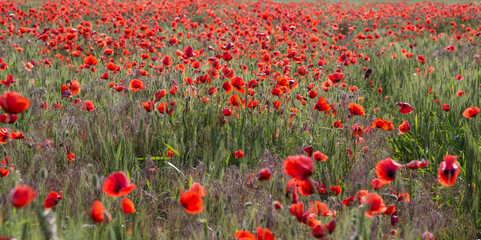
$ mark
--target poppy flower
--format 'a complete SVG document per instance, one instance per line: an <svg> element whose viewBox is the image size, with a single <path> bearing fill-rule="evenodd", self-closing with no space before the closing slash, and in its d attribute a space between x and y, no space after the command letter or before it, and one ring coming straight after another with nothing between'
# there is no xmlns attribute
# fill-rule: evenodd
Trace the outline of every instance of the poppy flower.
<svg viewBox="0 0 481 240"><path fill-rule="evenodd" d="M80 85L80 83L76 80L74 80L70 82L70 87L69 87L71 91L73 97L74 96L75 96L79 94L81 90Z"/></svg>
<svg viewBox="0 0 481 240"><path fill-rule="evenodd" d="M87 111L92 111L96 109L93 102L89 100L86 100L85 102L85 106Z"/></svg>
<svg viewBox="0 0 481 240"><path fill-rule="evenodd" d="M54 207L58 204L58 202L62 200L62 192L61 190L59 195L56 191L51 191L53 192L49 193L44 202L44 206L46 210L47 209Z"/></svg>
<svg viewBox="0 0 481 240"><path fill-rule="evenodd" d="M11 173L6 169L2 169L4 168L0 169L0 177L2 177L2 178L7 176Z"/></svg>
<svg viewBox="0 0 481 240"><path fill-rule="evenodd" d="M416 169L428 167L430 165L430 161L422 160L421 161L417 160L414 160L404 165L410 169Z"/></svg>
<svg viewBox="0 0 481 240"><path fill-rule="evenodd" d="M480 109L476 107L471 107L467 108L463 113L463 115L465 118L469 118L476 117L480 111Z"/></svg>
<svg viewBox="0 0 481 240"><path fill-rule="evenodd" d="M193 214L197 214L203 211L203 201L201 198L201 193L200 195L198 191L193 190L189 190L184 193L181 193L180 201L180 205L184 208L187 213Z"/></svg>
<svg viewBox="0 0 481 240"><path fill-rule="evenodd" d="M309 146L305 148L304 147L303 152L307 153L308 157L312 157L313 151L313 147L311 146Z"/></svg>
<svg viewBox="0 0 481 240"><path fill-rule="evenodd" d="M389 128L389 122L385 120L383 120L379 118L377 118L372 124L375 128L379 128L384 130L388 130Z"/></svg>
<svg viewBox="0 0 481 240"><path fill-rule="evenodd" d="M386 207L386 212L385 210L384 214L389 215L393 214L395 211L395 206L396 205L392 204Z"/></svg>
<svg viewBox="0 0 481 240"><path fill-rule="evenodd" d="M328 158L329 157L325 155L319 151L315 151L317 152L314 152L313 156L314 160L319 161L326 161Z"/></svg>
<svg viewBox="0 0 481 240"><path fill-rule="evenodd" d="M378 178L380 182L387 183L393 181L395 177L396 173L397 170L403 166L390 158L388 158L381 161L376 164L376 169L375 171Z"/></svg>
<svg viewBox="0 0 481 240"><path fill-rule="evenodd" d="M402 114L407 114L413 112L413 109L410 104L406 103L399 102L395 104L401 107L399 111Z"/></svg>
<svg viewBox="0 0 481 240"><path fill-rule="evenodd" d="M342 201L341 200L341 205L349 206L350 204L350 203L354 202L355 197L353 196L346 198Z"/></svg>
<svg viewBox="0 0 481 240"><path fill-rule="evenodd" d="M10 123L15 123L18 118L18 116L13 114L4 114L0 115L0 122L5 123L3 124Z"/></svg>
<svg viewBox="0 0 481 240"><path fill-rule="evenodd" d="M147 112L149 112L153 110L154 110L155 106L153 101L146 101L148 102L143 102L141 103L144 108Z"/></svg>
<svg viewBox="0 0 481 240"><path fill-rule="evenodd" d="M231 80L231 84L234 90L242 94L245 94L246 92L245 85L246 85L243 79L239 77L235 77Z"/></svg>
<svg viewBox="0 0 481 240"><path fill-rule="evenodd" d="M315 201L315 203L310 203L311 207L311 208L315 214L316 213L319 216L327 217L328 216L332 216L333 214L328 208L326 204L318 201Z"/></svg>
<svg viewBox="0 0 481 240"><path fill-rule="evenodd" d="M408 132L409 132L410 128L410 125L408 121L403 121L403 122L399 127L398 129L400 134L404 134Z"/></svg>
<svg viewBox="0 0 481 240"><path fill-rule="evenodd" d="M100 201L96 200L93 204L90 215L94 222L105 222L106 220L105 218L106 216L109 222L113 219L112 218L109 212L108 212Z"/></svg>
<svg viewBox="0 0 481 240"><path fill-rule="evenodd" d="M257 227L256 232L256 234L257 240L273 240L277 239L275 237L270 230L266 229L268 228Z"/></svg>
<svg viewBox="0 0 481 240"><path fill-rule="evenodd" d="M332 192L336 195L334 196L338 196L342 191L341 187L339 186L332 186L330 188L331 192Z"/></svg>
<svg viewBox="0 0 481 240"><path fill-rule="evenodd" d="M270 179L272 174L269 168L264 168L259 171L258 178L259 181L268 180Z"/></svg>
<svg viewBox="0 0 481 240"><path fill-rule="evenodd" d="M135 93L137 90L144 89L144 86L142 81L138 79L134 79L129 83L129 87L132 91L132 93Z"/></svg>
<svg viewBox="0 0 481 240"><path fill-rule="evenodd" d="M84 63L88 65L97 65L98 61L94 56L86 56L88 57L84 58Z"/></svg>
<svg viewBox="0 0 481 240"><path fill-rule="evenodd" d="M317 224L312 228L311 232L314 237L317 238L321 239L325 239L325 237L328 233L329 231L326 225L318 224Z"/></svg>
<svg viewBox="0 0 481 240"><path fill-rule="evenodd" d="M329 75L328 74L328 79L335 83L337 83L341 81L344 77L345 75L343 73L335 72L337 73L333 73Z"/></svg>
<svg viewBox="0 0 481 240"><path fill-rule="evenodd" d="M309 196L316 192L315 191L314 185L313 185L311 180L309 179L302 179L304 180L299 180L297 184L299 188L299 192L301 195L308 196Z"/></svg>
<svg viewBox="0 0 481 240"><path fill-rule="evenodd" d="M256 237L251 233L247 231L237 231L234 236L235 240L256 240Z"/></svg>
<svg viewBox="0 0 481 240"><path fill-rule="evenodd" d="M242 150L239 150L235 152L235 158L243 158L245 154L244 153Z"/></svg>
<svg viewBox="0 0 481 240"><path fill-rule="evenodd" d="M373 214L378 214L382 213L386 211L386 208L383 200L378 194L374 193L371 193L364 196L361 199L361 204L366 205L367 205L367 208L365 212L365 215L371 218L373 217Z"/></svg>
<svg viewBox="0 0 481 240"><path fill-rule="evenodd" d="M450 111L450 105L446 104L443 104L442 107L443 110L447 112Z"/></svg>
<svg viewBox="0 0 481 240"><path fill-rule="evenodd" d="M15 92L10 92L6 91L1 97L0 95L0 105L5 112L7 113L14 114L18 114L26 110L30 105L30 101L26 98L19 94Z"/></svg>
<svg viewBox="0 0 481 240"><path fill-rule="evenodd" d="M313 163L312 159L303 155L297 155L295 156L291 156L287 157L283 164L285 169L285 173L293 178L304 179L311 176L313 173Z"/></svg>
<svg viewBox="0 0 481 240"><path fill-rule="evenodd" d="M318 101L315 105L314 110L322 111L326 112L326 114L329 112L331 107L330 106L327 102L326 99L321 96L320 96Z"/></svg>
<svg viewBox="0 0 481 240"><path fill-rule="evenodd" d="M0 84L6 86L8 88L10 87L12 83L16 82L13 77L12 75L8 75L6 79L7 80L0 80Z"/></svg>
<svg viewBox="0 0 481 240"><path fill-rule="evenodd" d="M444 186L448 186L446 187L453 185L456 181L456 179L460 171L460 166L458 162L457 161L457 156L452 155L448 155L444 157L444 161L442 162L441 163L438 169L438 181Z"/></svg>
<svg viewBox="0 0 481 240"><path fill-rule="evenodd" d="M376 190L382 188L386 183L380 179L378 178L376 178L372 180L371 183L371 187Z"/></svg>
<svg viewBox="0 0 481 240"><path fill-rule="evenodd" d="M35 198L37 194L36 193L31 187L27 186L17 186L13 192L12 193L11 202L14 207L21 208L27 205Z"/></svg>
<svg viewBox="0 0 481 240"><path fill-rule="evenodd" d="M129 198L125 197L122 200L121 204L121 208L124 213L127 214L134 213L136 212L135 207L133 203Z"/></svg>
<svg viewBox="0 0 481 240"><path fill-rule="evenodd" d="M124 172L116 172L111 174L110 174L105 181L102 188L102 191L107 194L107 196L113 197L117 197L124 196L131 192L132 190L136 188L136 185L130 184L128 179Z"/></svg>
<svg viewBox="0 0 481 240"><path fill-rule="evenodd" d="M360 105L356 103L350 103L348 106L349 110L350 108L351 115L356 115L365 116L365 112L363 107Z"/></svg>
<svg viewBox="0 0 481 240"><path fill-rule="evenodd" d="M353 124L352 129L352 136L362 138L363 134L363 127L356 124Z"/></svg>

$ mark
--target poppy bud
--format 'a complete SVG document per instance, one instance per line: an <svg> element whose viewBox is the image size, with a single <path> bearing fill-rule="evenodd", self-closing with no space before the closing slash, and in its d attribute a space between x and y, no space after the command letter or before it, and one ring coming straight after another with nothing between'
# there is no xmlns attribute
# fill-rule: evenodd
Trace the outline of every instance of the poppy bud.
<svg viewBox="0 0 481 240"><path fill-rule="evenodd" d="M268 180L270 179L272 174L269 168L263 168L265 169L261 169L259 173L258 178L259 181Z"/></svg>

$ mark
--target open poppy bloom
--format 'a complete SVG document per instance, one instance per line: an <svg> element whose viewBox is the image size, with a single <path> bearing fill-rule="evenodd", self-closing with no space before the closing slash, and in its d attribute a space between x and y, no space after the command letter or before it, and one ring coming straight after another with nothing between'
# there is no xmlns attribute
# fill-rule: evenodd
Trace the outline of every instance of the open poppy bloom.
<svg viewBox="0 0 481 240"><path fill-rule="evenodd" d="M285 173L293 178L304 179L311 176L313 173L313 163L312 159L303 155L297 155L295 156L291 156L287 157L283 164L285 169Z"/></svg>
<svg viewBox="0 0 481 240"><path fill-rule="evenodd" d="M14 114L18 114L26 110L30 105L30 101L26 98L19 94L15 92L10 92L6 91L1 97L0 95L0 105L5 112L7 113Z"/></svg>
<svg viewBox="0 0 481 240"><path fill-rule="evenodd" d="M244 153L242 150L239 150L235 152L235 158L243 158L245 154Z"/></svg>
<svg viewBox="0 0 481 240"><path fill-rule="evenodd" d="M475 117L479 114L480 110L479 108L475 107L471 107L467 108L463 113L463 116L466 118L471 118Z"/></svg>
<svg viewBox="0 0 481 240"><path fill-rule="evenodd" d="M88 57L84 58L84 63L88 65L97 65L98 61L94 56L86 56Z"/></svg>
<svg viewBox="0 0 481 240"><path fill-rule="evenodd" d="M85 107L86 111L92 111L96 109L93 102L89 100L86 100L85 103Z"/></svg>
<svg viewBox="0 0 481 240"><path fill-rule="evenodd" d="M395 104L401 107L399 111L402 114L407 114L413 112L413 109L410 104L406 103L399 102Z"/></svg>
<svg viewBox="0 0 481 240"><path fill-rule="evenodd" d="M388 158L381 161L376 164L376 171L375 171L378 178L380 182L387 183L392 181L395 179L396 171L403 166L390 158Z"/></svg>
<svg viewBox="0 0 481 240"><path fill-rule="evenodd" d="M142 81L138 79L134 79L129 83L129 87L132 91L134 93L138 90L143 89L145 88Z"/></svg>
<svg viewBox="0 0 481 240"><path fill-rule="evenodd" d="M315 151L317 152L314 152L313 156L314 160L319 161L326 161L328 158L329 157L325 155L319 151Z"/></svg>
<svg viewBox="0 0 481 240"><path fill-rule="evenodd" d="M106 220L110 222L112 219L112 218L109 212L108 212L100 201L96 200L93 204L90 215L94 222L105 222ZM107 216L107 220L106 218Z"/></svg>
<svg viewBox="0 0 481 240"><path fill-rule="evenodd" d="M403 121L403 122L398 128L400 134L404 134L408 132L409 132L410 128L410 125L408 121Z"/></svg>
<svg viewBox="0 0 481 240"><path fill-rule="evenodd" d="M27 186L17 186L13 192L12 191L12 195L11 202L14 207L21 208L27 205L35 198L37 194L36 193L31 187Z"/></svg>
<svg viewBox="0 0 481 240"><path fill-rule="evenodd" d="M373 214L378 214L382 213L386 211L386 208L383 200L378 194L374 193L371 193L366 195L361 198L361 204L366 205L367 205L367 208L365 212L365 215L371 218L373 217Z"/></svg>
<svg viewBox="0 0 481 240"><path fill-rule="evenodd" d="M44 200L44 205L45 209L48 209L54 207L58 204L58 202L62 200L62 192L61 190L59 195L56 191L51 191L53 192L49 193L45 201Z"/></svg>
<svg viewBox="0 0 481 240"><path fill-rule="evenodd" d="M234 236L235 240L256 240L256 237L251 233L247 231L237 231Z"/></svg>
<svg viewBox="0 0 481 240"><path fill-rule="evenodd" d="M2 178L7 176L11 173L6 169L2 168L1 170L0 168L0 177L2 177Z"/></svg>
<svg viewBox="0 0 481 240"><path fill-rule="evenodd" d="M184 193L181 192L180 204L185 208L185 211L191 214L196 214L202 212L203 208L203 201L200 197L204 197L206 193L204 187L198 183L193 183L190 190L189 190Z"/></svg>
<svg viewBox="0 0 481 240"><path fill-rule="evenodd" d="M387 183L382 180L378 178L376 178L372 180L371 183L371 187L376 190L381 188Z"/></svg>
<svg viewBox="0 0 481 240"><path fill-rule="evenodd" d="M125 197L122 200L121 204L121 208L124 213L127 214L134 213L136 212L135 207L133 203L129 198Z"/></svg>
<svg viewBox="0 0 481 240"><path fill-rule="evenodd" d="M328 114L331 108L329 104L327 103L326 99L321 96L318 101L315 105L314 109L317 109L319 111L323 111L327 114Z"/></svg>
<svg viewBox="0 0 481 240"><path fill-rule="evenodd" d="M115 172L108 176L108 177L105 181L102 188L102 191L107 194L107 196L113 197L117 197L124 196L131 192L132 190L136 188L136 185L131 185L128 180L124 172Z"/></svg>
<svg viewBox="0 0 481 240"><path fill-rule="evenodd" d="M149 112L155 109L155 106L153 101L146 101L148 102L143 102L141 103L144 108L147 112Z"/></svg>
<svg viewBox="0 0 481 240"><path fill-rule="evenodd" d="M257 227L256 232L256 234L257 240L274 240L276 239L272 232L268 229L267 228Z"/></svg>
<svg viewBox="0 0 481 240"><path fill-rule="evenodd" d="M349 110L350 108L351 115L356 115L365 116L365 112L364 108L360 105L356 103L350 103L348 106Z"/></svg>
<svg viewBox="0 0 481 240"><path fill-rule="evenodd" d="M452 155L448 155L444 157L444 161L442 162L441 163L438 169L438 181L444 186L449 186L453 185L456 181L456 179L460 171L460 166L458 162L457 161L457 156Z"/></svg>

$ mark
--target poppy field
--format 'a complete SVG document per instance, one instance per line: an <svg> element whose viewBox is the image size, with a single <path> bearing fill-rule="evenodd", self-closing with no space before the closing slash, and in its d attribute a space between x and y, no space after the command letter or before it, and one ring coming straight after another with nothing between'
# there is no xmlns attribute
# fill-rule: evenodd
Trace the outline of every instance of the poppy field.
<svg viewBox="0 0 481 240"><path fill-rule="evenodd" d="M106 0L25 1L0 0L0 239L223 239L261 240L320 239L481 239L481 130L480 109L481 4L473 1L335 2L293 2L217 0Z"/></svg>

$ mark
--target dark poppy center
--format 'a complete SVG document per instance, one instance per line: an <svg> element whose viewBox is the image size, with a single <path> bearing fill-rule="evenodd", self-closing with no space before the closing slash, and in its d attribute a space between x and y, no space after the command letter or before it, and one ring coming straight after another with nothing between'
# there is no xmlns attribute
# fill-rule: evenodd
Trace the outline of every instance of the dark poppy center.
<svg viewBox="0 0 481 240"><path fill-rule="evenodd" d="M450 175L448 174L454 175L456 171L455 169L447 170L449 169L444 169L443 172L443 174L448 175Z"/></svg>
<svg viewBox="0 0 481 240"><path fill-rule="evenodd" d="M396 173L393 169L391 169L387 172L387 176L390 178L394 178Z"/></svg>

